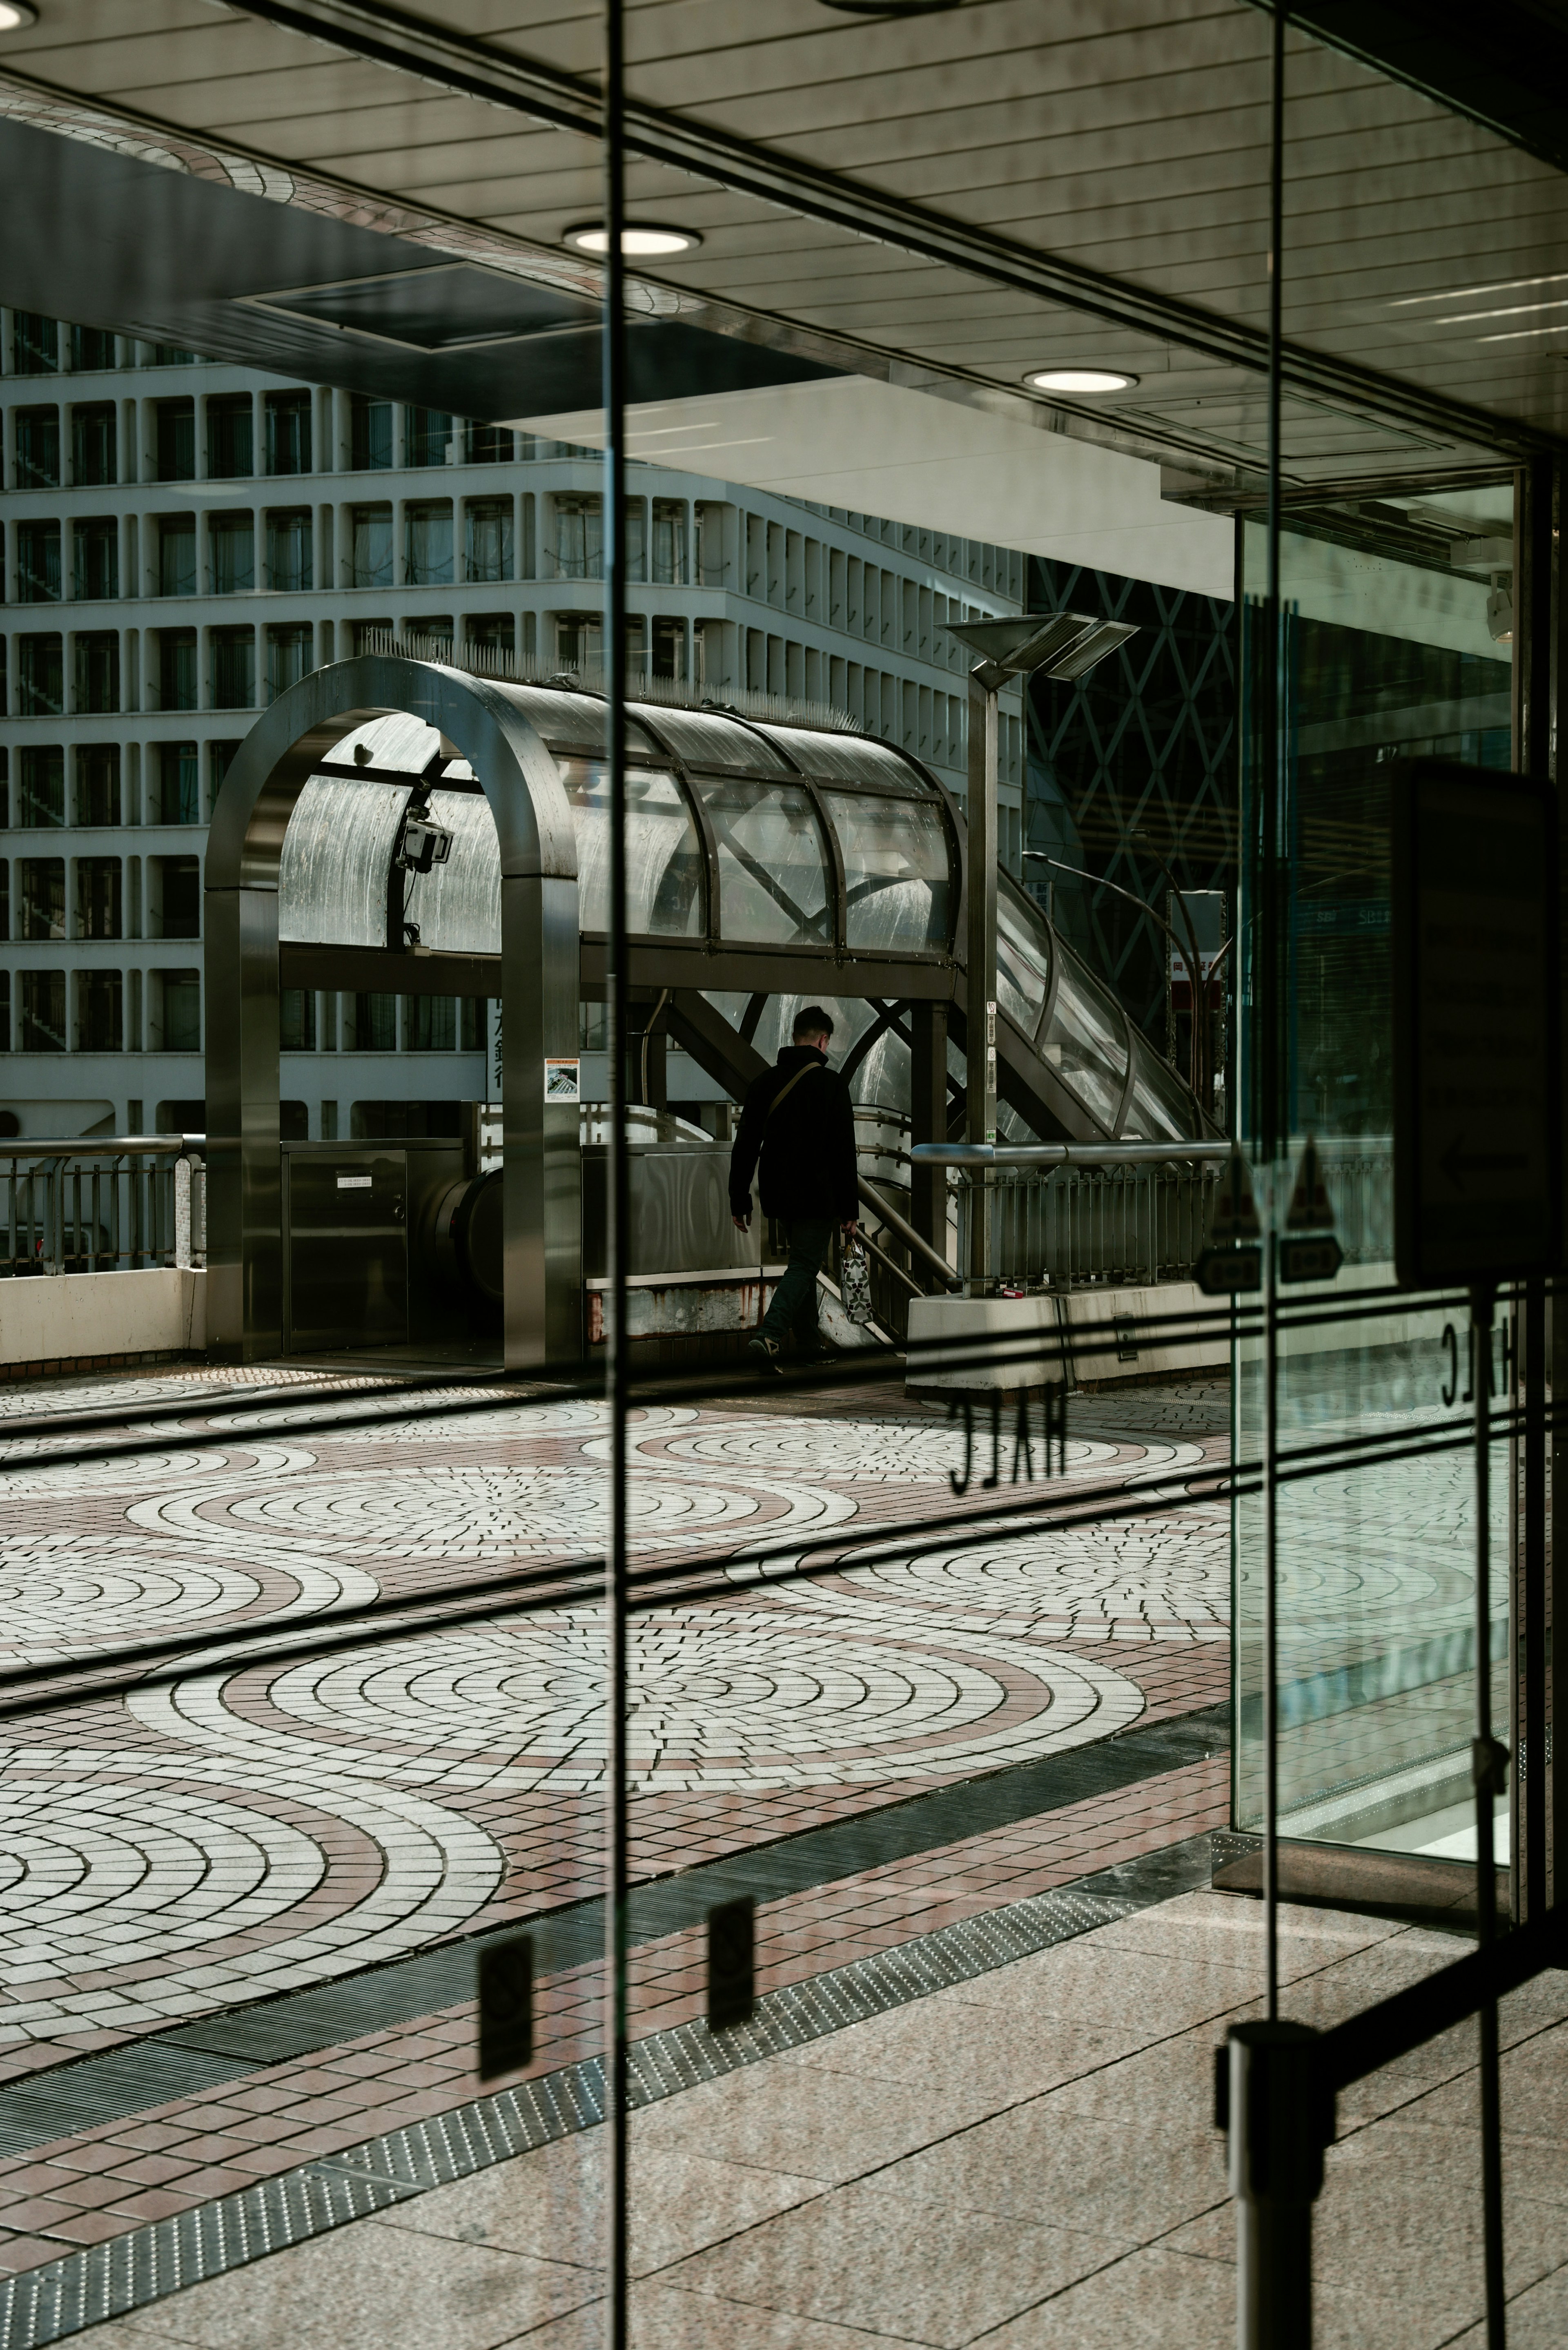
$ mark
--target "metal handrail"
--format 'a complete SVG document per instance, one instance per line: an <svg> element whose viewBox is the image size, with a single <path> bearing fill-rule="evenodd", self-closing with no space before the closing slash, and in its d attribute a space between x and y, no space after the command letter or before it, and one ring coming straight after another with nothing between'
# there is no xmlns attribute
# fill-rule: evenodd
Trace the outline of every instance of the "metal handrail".
<svg viewBox="0 0 1568 2350"><path fill-rule="evenodd" d="M949 1263L863 1176L857 1179L858 1194L863 1202L873 1209L882 1222L913 1252L924 1259L938 1273L947 1288L961 1287L961 1280Z"/></svg>
<svg viewBox="0 0 1568 2350"><path fill-rule="evenodd" d="M915 1145L909 1155L913 1162L958 1168L979 1166L1058 1166L1106 1167L1127 1163L1158 1163L1179 1159L1220 1160L1230 1157L1232 1146L1227 1139L1200 1141L1102 1143L1042 1143L1021 1145L931 1143Z"/></svg>

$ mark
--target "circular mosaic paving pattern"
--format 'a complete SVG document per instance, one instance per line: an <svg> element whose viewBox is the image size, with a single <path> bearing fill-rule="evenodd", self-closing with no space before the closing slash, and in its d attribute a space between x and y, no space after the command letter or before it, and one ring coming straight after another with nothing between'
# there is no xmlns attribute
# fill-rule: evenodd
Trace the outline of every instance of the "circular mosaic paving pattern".
<svg viewBox="0 0 1568 2350"><path fill-rule="evenodd" d="M1141 1692L1121 1676L1028 1642L943 1631L940 1647L921 1645L926 1625L884 1600L877 1627L823 1610L811 1618L702 1607L634 1624L629 1637L629 1769L642 1787L777 1787L924 1775L1023 1757L1106 1734L1142 1711ZM267 1686L267 1715L363 1752L424 1756L440 1771L456 1755L488 1756L496 1769L563 1789L597 1786L604 1768L605 1625L597 1612L560 1611L545 1617L395 1645L370 1657L315 1660L283 1669Z"/></svg>
<svg viewBox="0 0 1568 2350"><path fill-rule="evenodd" d="M0 1623L5 1627L6 1656L11 1664L79 1658L98 1648L213 1634L232 1619L275 1618L324 1611L372 1599L379 1589L373 1578L358 1571L296 1557L288 1567L249 1572L231 1560L166 1555L133 1540L119 1537L105 1542L84 1538L66 1544L16 1543L7 1545L0 1573Z"/></svg>

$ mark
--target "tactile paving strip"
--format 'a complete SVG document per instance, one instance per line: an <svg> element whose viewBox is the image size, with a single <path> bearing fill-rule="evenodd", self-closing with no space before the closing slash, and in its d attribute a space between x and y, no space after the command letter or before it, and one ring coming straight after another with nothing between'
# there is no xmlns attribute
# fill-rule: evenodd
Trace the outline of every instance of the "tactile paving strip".
<svg viewBox="0 0 1568 2350"><path fill-rule="evenodd" d="M149 2306L171 2293L593 2126L603 2116L602 2069L595 2057L403 2128L7 2280L0 2290L0 2350L40 2350L106 2319ZM631 2052L631 2100L640 2107L1009 1964L1210 1881L1210 1838L1201 1835L1070 1886L967 1919L763 1997L750 2023L714 2035L701 2022L684 2023L636 2043Z"/></svg>

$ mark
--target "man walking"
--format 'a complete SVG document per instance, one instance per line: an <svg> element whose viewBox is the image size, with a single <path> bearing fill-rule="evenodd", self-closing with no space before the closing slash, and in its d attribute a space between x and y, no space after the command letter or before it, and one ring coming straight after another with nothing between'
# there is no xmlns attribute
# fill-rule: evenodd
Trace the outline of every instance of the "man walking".
<svg viewBox="0 0 1568 2350"><path fill-rule="evenodd" d="M778 1375L784 1338L793 1328L801 1352L811 1355L822 1349L817 1320L817 1274L827 1256L836 1222L846 1237L857 1230L857 1156L852 1103L846 1081L826 1065L834 1022L820 1005L802 1008L793 1024L793 1043L748 1090L731 1159L730 1194L733 1222L742 1232L750 1229L753 1176L759 1159L762 1211L784 1222L787 1232L787 1265L757 1336L749 1345L763 1368Z"/></svg>

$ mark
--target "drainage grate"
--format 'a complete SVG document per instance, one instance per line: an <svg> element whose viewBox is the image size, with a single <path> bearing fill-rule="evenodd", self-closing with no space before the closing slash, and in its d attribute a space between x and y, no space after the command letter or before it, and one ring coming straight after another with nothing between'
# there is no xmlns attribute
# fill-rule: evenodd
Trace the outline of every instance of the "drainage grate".
<svg viewBox="0 0 1568 2350"><path fill-rule="evenodd" d="M597 2058L583 2061L306 2165L163 2221L8 2279L0 2289L0 2350L39 2350L110 2317L148 2306L184 2287L244 2265L588 2127L603 2119L602 2073ZM639 2108L995 1970L1209 1882L1209 1837L1202 1835L1056 1890L940 1929L893 1949L763 1996L750 2022L713 2036L700 2021L649 2036L631 2050L631 2096Z"/></svg>

